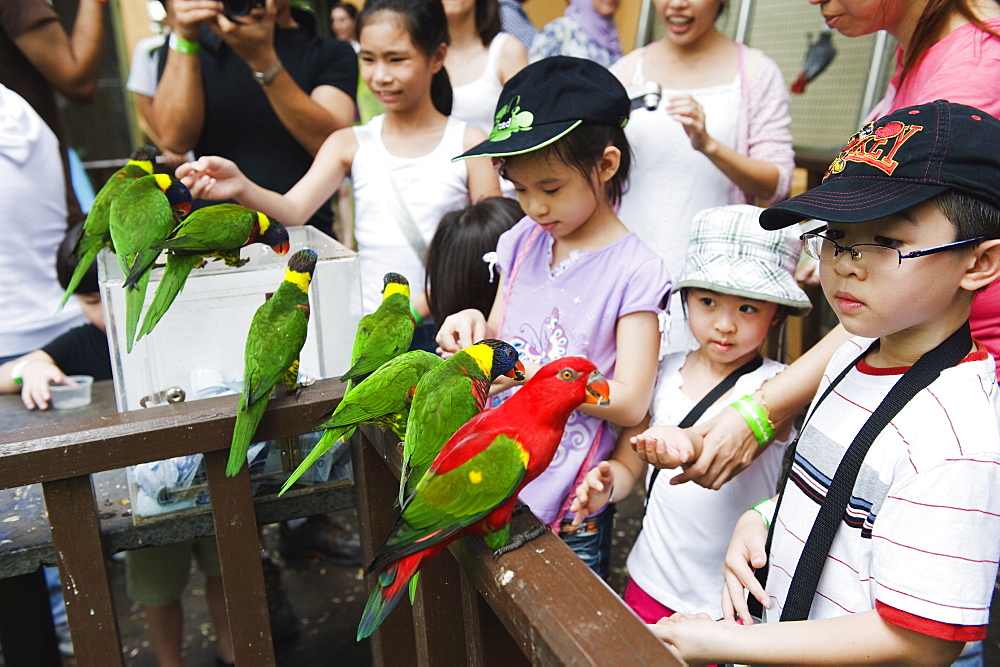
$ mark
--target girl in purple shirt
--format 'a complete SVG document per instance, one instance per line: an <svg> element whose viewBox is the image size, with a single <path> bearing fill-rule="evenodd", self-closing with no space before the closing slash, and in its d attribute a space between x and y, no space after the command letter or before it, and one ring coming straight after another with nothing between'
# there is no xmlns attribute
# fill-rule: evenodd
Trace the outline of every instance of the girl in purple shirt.
<svg viewBox="0 0 1000 667"><path fill-rule="evenodd" d="M559 56L530 65L509 81L502 92L490 138L460 157L491 156L503 176L512 182L526 217L500 238L496 254L501 282L488 320L478 310L465 310L446 318L436 338L443 351L451 354L489 335L507 340L518 349L529 375L549 361L570 355L588 356L611 381L611 406L582 408L569 419L559 451L549 469L523 490L520 498L599 574L607 578L612 512L600 511L578 527L570 527L572 493L584 473L609 456L615 439L613 425L632 426L642 419L652 396L660 335L658 317L671 282L663 261L620 222L614 211L629 173L630 151L623 129L631 108L624 88L608 71L591 61ZM506 385L494 400L500 402L516 389Z"/></svg>

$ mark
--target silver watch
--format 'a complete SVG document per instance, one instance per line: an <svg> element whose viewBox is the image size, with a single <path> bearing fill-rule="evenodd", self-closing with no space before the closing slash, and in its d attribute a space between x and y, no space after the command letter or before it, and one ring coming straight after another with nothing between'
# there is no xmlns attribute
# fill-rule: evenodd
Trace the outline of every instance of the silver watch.
<svg viewBox="0 0 1000 667"><path fill-rule="evenodd" d="M269 85L274 79L283 66L280 59L276 59L274 63L264 71L254 71L253 74L254 80L258 83L263 86Z"/></svg>

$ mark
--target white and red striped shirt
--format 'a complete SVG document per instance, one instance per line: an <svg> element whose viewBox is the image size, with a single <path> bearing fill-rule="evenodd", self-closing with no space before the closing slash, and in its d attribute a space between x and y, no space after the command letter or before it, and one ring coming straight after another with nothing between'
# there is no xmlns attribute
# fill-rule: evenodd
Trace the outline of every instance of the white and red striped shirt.
<svg viewBox="0 0 1000 667"><path fill-rule="evenodd" d="M976 350L915 396L877 437L864 459L847 511L834 540L812 606L810 618L817 619L877 609L884 620L907 629L949 640L974 641L985 637L1000 552L1000 432L998 425L1000 401L993 360L979 344ZM793 573L830 482L849 444L906 368L876 369L862 361L834 388L809 419L801 437L775 525L767 590L774 603L766 615L769 622L778 621ZM839 349L827 368L819 393L872 341L854 339Z"/></svg>

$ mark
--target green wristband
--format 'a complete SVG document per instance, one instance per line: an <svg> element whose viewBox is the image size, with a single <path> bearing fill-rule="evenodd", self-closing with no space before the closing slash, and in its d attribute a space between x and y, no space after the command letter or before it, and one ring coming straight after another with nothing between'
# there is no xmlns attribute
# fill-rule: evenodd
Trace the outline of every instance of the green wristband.
<svg viewBox="0 0 1000 667"><path fill-rule="evenodd" d="M197 55L200 51L200 43L197 41L192 41L181 38L174 33L171 33L168 38L168 42L169 48L179 53L189 55Z"/></svg>
<svg viewBox="0 0 1000 667"><path fill-rule="evenodd" d="M413 317L415 322L415 326L417 327L421 326L422 322L423 322L422 318L416 309L412 302L410 302L410 312Z"/></svg>
<svg viewBox="0 0 1000 667"><path fill-rule="evenodd" d="M775 434L775 429L762 405L751 395L746 395L731 404L742 416L753 433L760 447L769 443Z"/></svg>
<svg viewBox="0 0 1000 667"><path fill-rule="evenodd" d="M765 498L751 508L752 511L756 511L764 520L766 528L769 530L775 514L776 504L771 498Z"/></svg>

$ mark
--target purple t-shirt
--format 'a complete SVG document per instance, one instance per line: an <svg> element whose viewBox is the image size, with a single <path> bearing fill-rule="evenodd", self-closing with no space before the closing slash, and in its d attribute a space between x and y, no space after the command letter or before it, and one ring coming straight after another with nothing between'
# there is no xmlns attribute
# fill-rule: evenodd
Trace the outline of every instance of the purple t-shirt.
<svg viewBox="0 0 1000 667"><path fill-rule="evenodd" d="M632 232L597 250L574 253L557 267L551 268L553 237L527 216L500 237L497 250L499 267L505 278L505 309L499 336L519 350L522 359L544 364L564 356L582 356L591 360L606 377L613 378L617 359L616 328L618 319L634 312L661 312L660 304L671 283L665 263ZM614 429L603 420L575 411L568 421L560 447L549 468L521 492L520 497L543 522L555 522L565 500L574 489L578 474L590 455L593 441L599 436L600 440L590 459L588 470L609 456L615 441ZM508 397L511 392L504 392L493 399L494 406ZM515 262L518 270L511 279Z"/></svg>

